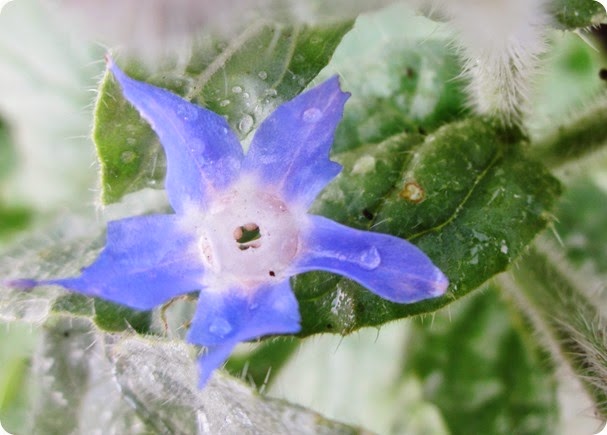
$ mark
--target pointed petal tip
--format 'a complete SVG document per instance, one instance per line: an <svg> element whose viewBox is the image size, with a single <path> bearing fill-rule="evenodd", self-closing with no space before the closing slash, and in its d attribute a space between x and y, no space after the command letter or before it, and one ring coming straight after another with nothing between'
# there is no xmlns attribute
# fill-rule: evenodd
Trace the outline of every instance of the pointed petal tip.
<svg viewBox="0 0 607 435"><path fill-rule="evenodd" d="M340 77L338 75L334 75L325 81L325 82L318 86L318 88L324 88L326 87L325 91L330 94L338 94L343 99L342 102L346 101L351 97L351 92L343 91L341 87Z"/></svg>
<svg viewBox="0 0 607 435"><path fill-rule="evenodd" d="M13 279L5 280L1 281L2 285L16 290L29 291L42 283L36 280L32 279L25 279L19 278L21 279Z"/></svg>
<svg viewBox="0 0 607 435"><path fill-rule="evenodd" d="M430 293L431 297L436 297L444 295L447 290L449 286L449 281L446 276L440 269L436 268L436 273L432 285L432 290Z"/></svg>

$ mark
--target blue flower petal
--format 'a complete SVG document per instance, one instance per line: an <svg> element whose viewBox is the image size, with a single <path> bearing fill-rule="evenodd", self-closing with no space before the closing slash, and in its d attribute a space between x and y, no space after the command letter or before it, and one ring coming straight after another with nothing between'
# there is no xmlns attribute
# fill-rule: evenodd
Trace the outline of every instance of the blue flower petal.
<svg viewBox="0 0 607 435"><path fill-rule="evenodd" d="M199 106L195 105L168 91L130 78L109 59L108 66L121 86L124 97L137 109L158 135L167 156L167 171L165 184L171 205L176 212L182 212L189 204L196 203L199 207L204 205L212 191L225 189L237 178L243 157L243 151L238 139L232 131L224 118Z"/></svg>
<svg viewBox="0 0 607 435"><path fill-rule="evenodd" d="M224 344L207 348L204 352L203 355L198 358L198 386L202 389L206 384L213 371L223 365L230 355L235 347L238 343L238 341L229 341Z"/></svg>
<svg viewBox="0 0 607 435"><path fill-rule="evenodd" d="M209 288L201 291L197 308L187 338L189 342L207 347L207 352L200 359L200 385L204 385L209 374L223 363L237 343L272 334L297 333L300 329L300 318L297 300L293 294L288 279L274 285L266 285L253 289L231 289L223 291Z"/></svg>
<svg viewBox="0 0 607 435"><path fill-rule="evenodd" d="M204 271L196 243L190 235L181 231L175 215L153 215L110 222L108 226L106 246L93 264L83 270L79 277L41 281L37 284L55 284L86 295L98 297L138 309L147 310L159 305L176 296L200 289Z"/></svg>
<svg viewBox="0 0 607 435"><path fill-rule="evenodd" d="M300 204L307 208L313 201L317 195L340 171L340 165L328 159L336 128L342 117L344 104L350 94L340 91L338 77L333 78L280 106L261 124L254 137L243 164L243 171L257 174L268 186L275 186L286 200Z"/></svg>
<svg viewBox="0 0 607 435"><path fill-rule="evenodd" d="M405 240L389 235L357 230L344 226L323 217L310 215L309 227L302 236L302 252L294 268L295 274L315 270L324 270L340 274L352 279L378 295L393 302L404 303L413 302L442 295L448 287L448 280L444 275L421 250Z"/></svg>

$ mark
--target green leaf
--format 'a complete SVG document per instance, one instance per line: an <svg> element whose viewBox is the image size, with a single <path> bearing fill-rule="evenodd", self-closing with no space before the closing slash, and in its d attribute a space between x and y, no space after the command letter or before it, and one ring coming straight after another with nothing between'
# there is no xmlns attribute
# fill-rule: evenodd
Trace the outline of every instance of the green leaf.
<svg viewBox="0 0 607 435"><path fill-rule="evenodd" d="M199 38L193 48L191 58L186 66L168 62L153 74L136 62L123 62L126 72L136 78L170 89L195 103L202 105L225 117L243 141L275 107L300 93L327 63L344 34L351 28L353 22L347 21L326 26L287 26L275 23L259 22L253 24L232 40L224 41L207 36ZM102 186L102 199L104 203L117 202L124 194L148 187L161 187L166 165L163 153L155 135L149 126L141 120L137 112L122 97L118 86L108 72L102 81L95 113L94 137L101 166Z"/></svg>
<svg viewBox="0 0 607 435"><path fill-rule="evenodd" d="M475 289L492 276L506 269L549 220L549 212L560 192L560 185L540 164L526 158L520 148L522 141L488 122L476 118L444 126L425 138L424 142L412 148L414 137L400 136L375 146L362 147L335 158L344 164L344 171L323 191L312 211L360 227L391 234L410 240L428 254L450 279L449 291L445 296L412 304L394 304L378 297L350 280L325 273L315 272L295 277L292 281L299 300L303 321L302 336L322 332L334 332L345 334L364 326L379 325L395 319L436 310Z"/></svg>
<svg viewBox="0 0 607 435"><path fill-rule="evenodd" d="M504 304L499 298L494 287L450 306L449 313L439 312L433 318L414 322L415 328L409 339L409 345L405 352L406 360L405 373L415 375L421 380L425 400L433 402L440 410L452 435L476 433L482 434L553 434L558 429L556 383L551 367L546 364L544 354L528 339L531 335L525 327L522 331L519 319L510 316Z"/></svg>
<svg viewBox="0 0 607 435"><path fill-rule="evenodd" d="M534 323L536 329L556 360L570 367L583 384L596 406L596 413L604 419L607 417L607 344L604 314L600 307L604 305L599 295L592 294L592 290L600 287L602 283L593 281L593 277L570 268L559 253L559 248L544 234L513 267L510 273L500 277L499 282L517 301L520 308Z"/></svg>
<svg viewBox="0 0 607 435"><path fill-rule="evenodd" d="M93 320L98 328L105 331L116 332L123 331L127 329L131 329L140 333L144 333L149 332L152 319L151 311L137 311L124 306L99 299L95 299L94 304L95 313Z"/></svg>
<svg viewBox="0 0 607 435"><path fill-rule="evenodd" d="M574 29L593 26L607 22L607 13L604 6L598 1L594 0L553 0L552 5L553 13L559 24L567 29Z"/></svg>
<svg viewBox="0 0 607 435"><path fill-rule="evenodd" d="M338 127L333 150L337 152L353 148L365 144L379 142L403 131L424 133L432 131L442 125L460 118L466 115L465 100L462 84L457 78L461 71L460 64L446 41L425 41L422 51L411 43L403 43L385 46L382 51L370 54L365 58L356 60L364 65L372 62L381 65L371 72L364 68L341 67L339 63L331 66L342 74L352 96L342 121ZM371 87L364 75L372 74L376 85Z"/></svg>
<svg viewBox="0 0 607 435"><path fill-rule="evenodd" d="M448 122L464 117L468 113L465 94L463 89L464 83L460 78L462 67L458 58L450 46L450 37L436 28L435 24L412 14L411 9L402 4L395 4L373 14L359 16L352 30L344 38L321 77L337 74L342 78L342 86L353 94L347 104L343 119L338 127L333 148L334 153L370 143L377 143L403 131L416 132L429 132Z"/></svg>

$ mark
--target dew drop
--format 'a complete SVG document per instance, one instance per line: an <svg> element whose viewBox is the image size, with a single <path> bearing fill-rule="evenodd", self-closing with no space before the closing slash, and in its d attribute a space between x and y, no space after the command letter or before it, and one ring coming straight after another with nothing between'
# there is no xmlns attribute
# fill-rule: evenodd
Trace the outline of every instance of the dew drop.
<svg viewBox="0 0 607 435"><path fill-rule="evenodd" d="M268 88L270 89L265 90L264 95L270 97L275 97L277 96L277 92L276 89Z"/></svg>
<svg viewBox="0 0 607 435"><path fill-rule="evenodd" d="M126 139L126 142L130 145L134 145L136 143L136 139L132 137L130 137Z"/></svg>
<svg viewBox="0 0 607 435"><path fill-rule="evenodd" d="M238 94L242 92L242 90L243 90L241 86L233 86L235 87L231 87L233 88L231 89L234 94Z"/></svg>
<svg viewBox="0 0 607 435"><path fill-rule="evenodd" d="M360 253L360 254L356 261L363 269L370 270L374 270L380 265L381 261L381 257L376 247L372 247Z"/></svg>
<svg viewBox="0 0 607 435"><path fill-rule="evenodd" d="M262 80L266 80L268 76L267 72L265 71L261 71L258 73L258 77Z"/></svg>
<svg viewBox="0 0 607 435"><path fill-rule="evenodd" d="M217 318L212 321L209 327L209 332L214 335L220 338L224 337L232 331L232 327L228 321L222 318Z"/></svg>
<svg viewBox="0 0 607 435"><path fill-rule="evenodd" d="M247 114L245 114L240 120L238 124L238 130L242 133L247 133L252 129L254 122L254 121L253 117Z"/></svg>
<svg viewBox="0 0 607 435"><path fill-rule="evenodd" d="M125 151L121 153L120 158L123 163L127 164L133 162L136 158L137 156L135 152L128 150L130 151Z"/></svg>
<svg viewBox="0 0 607 435"><path fill-rule="evenodd" d="M196 109L193 105L187 103L183 103L183 104L178 105L176 111L178 115L179 116L184 119L188 121L193 121L197 119L198 115L198 113Z"/></svg>
<svg viewBox="0 0 607 435"><path fill-rule="evenodd" d="M308 109L303 112L302 118L304 122L311 123L317 122L322 116L322 111L317 108L313 107Z"/></svg>
<svg viewBox="0 0 607 435"><path fill-rule="evenodd" d="M246 99L250 98L250 94L247 92L245 92L242 94L245 99Z"/></svg>
<svg viewBox="0 0 607 435"><path fill-rule="evenodd" d="M224 99L226 100L222 100L219 104L220 107L225 107L230 104L230 100L228 99Z"/></svg>

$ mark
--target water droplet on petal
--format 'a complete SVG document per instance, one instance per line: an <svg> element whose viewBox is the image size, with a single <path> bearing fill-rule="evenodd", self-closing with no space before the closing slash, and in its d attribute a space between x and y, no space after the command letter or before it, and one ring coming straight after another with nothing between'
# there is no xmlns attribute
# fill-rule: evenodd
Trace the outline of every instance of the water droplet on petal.
<svg viewBox="0 0 607 435"><path fill-rule="evenodd" d="M198 115L196 108L192 105L188 103L179 104L176 111L178 115L178 116L188 121L193 121L197 119Z"/></svg>
<svg viewBox="0 0 607 435"><path fill-rule="evenodd" d="M245 114L241 119L238 124L238 130L242 133L247 133L252 129L254 122L254 121L253 117L247 114Z"/></svg>
<svg viewBox="0 0 607 435"><path fill-rule="evenodd" d="M209 327L209 332L214 335L218 337L223 338L232 331L232 327L228 321L222 318L215 318Z"/></svg>
<svg viewBox="0 0 607 435"><path fill-rule="evenodd" d="M317 122L322 116L322 111L317 108L313 107L308 109L303 112L302 118L304 122L311 123Z"/></svg>
<svg viewBox="0 0 607 435"><path fill-rule="evenodd" d="M356 261L363 269L369 270L373 270L377 268L381 263L381 257L379 252L376 247L371 247L361 253Z"/></svg>
<svg viewBox="0 0 607 435"><path fill-rule="evenodd" d="M259 78L263 80L266 80L268 76L267 72L265 71L260 71L258 74Z"/></svg>
<svg viewBox="0 0 607 435"><path fill-rule="evenodd" d="M235 87L231 87L233 88L231 89L233 93L237 94L241 93L243 89L241 88L243 87L237 86L233 86Z"/></svg>

